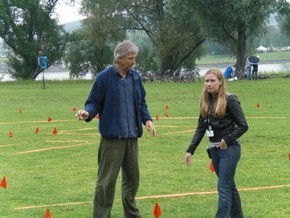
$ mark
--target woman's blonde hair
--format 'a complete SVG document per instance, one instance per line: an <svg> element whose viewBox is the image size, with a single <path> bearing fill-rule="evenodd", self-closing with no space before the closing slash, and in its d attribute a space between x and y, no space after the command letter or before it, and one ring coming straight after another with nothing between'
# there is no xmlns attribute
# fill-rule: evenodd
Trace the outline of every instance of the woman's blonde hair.
<svg viewBox="0 0 290 218"><path fill-rule="evenodd" d="M211 110L210 112L215 116L219 118L223 118L225 114L227 103L226 98L227 94L227 90L223 74L220 70L219 70L215 68L208 70L205 74L205 76L209 74L214 74L221 83L220 87L216 95L214 96L210 93L208 93L206 89L206 85L204 85L201 96L200 111L203 118L205 118L208 116L209 110Z"/></svg>

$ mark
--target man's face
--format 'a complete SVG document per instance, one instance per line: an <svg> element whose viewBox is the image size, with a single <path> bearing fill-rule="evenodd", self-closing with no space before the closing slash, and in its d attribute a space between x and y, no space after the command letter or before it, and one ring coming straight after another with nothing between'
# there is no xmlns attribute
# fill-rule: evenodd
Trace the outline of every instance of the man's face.
<svg viewBox="0 0 290 218"><path fill-rule="evenodd" d="M135 65L136 61L136 55L137 57L136 53L132 52L128 52L124 58L120 58L118 61L119 66L123 69L127 71L130 71L128 70L132 69L133 65Z"/></svg>

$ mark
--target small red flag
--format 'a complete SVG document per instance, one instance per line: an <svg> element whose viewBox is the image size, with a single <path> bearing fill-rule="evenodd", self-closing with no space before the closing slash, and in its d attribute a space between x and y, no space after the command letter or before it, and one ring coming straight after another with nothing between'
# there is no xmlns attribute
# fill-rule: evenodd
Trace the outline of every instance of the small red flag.
<svg viewBox="0 0 290 218"><path fill-rule="evenodd" d="M57 135L57 131L58 132L56 128L54 128L53 132L51 133L55 135L56 133Z"/></svg>
<svg viewBox="0 0 290 218"><path fill-rule="evenodd" d="M2 187L5 189L7 188L7 186L6 177L3 177L3 178L0 185Z"/></svg>
<svg viewBox="0 0 290 218"><path fill-rule="evenodd" d="M159 203L155 203L153 214L154 214L155 218L160 218L161 217L161 213L162 213L160 208L158 204Z"/></svg>
<svg viewBox="0 0 290 218"><path fill-rule="evenodd" d="M52 118L50 117L48 117L48 122L51 122L52 120Z"/></svg>
<svg viewBox="0 0 290 218"><path fill-rule="evenodd" d="M13 133L14 132L10 131L9 136L11 139L13 137Z"/></svg>
<svg viewBox="0 0 290 218"><path fill-rule="evenodd" d="M167 111L165 114L166 117L169 117L169 115Z"/></svg>
<svg viewBox="0 0 290 218"><path fill-rule="evenodd" d="M165 105L165 109L168 110L169 108L169 106L167 105Z"/></svg>
<svg viewBox="0 0 290 218"><path fill-rule="evenodd" d="M45 218L51 218L51 215L49 209L47 209L45 214Z"/></svg>
<svg viewBox="0 0 290 218"><path fill-rule="evenodd" d="M39 128L36 128L35 132L36 134L39 133L40 129L39 131Z"/></svg>
<svg viewBox="0 0 290 218"><path fill-rule="evenodd" d="M212 162L211 160L209 167L209 169L212 171L210 172L215 172L215 170Z"/></svg>
<svg viewBox="0 0 290 218"><path fill-rule="evenodd" d="M76 107L73 107L72 111L76 111Z"/></svg>
<svg viewBox="0 0 290 218"><path fill-rule="evenodd" d="M157 116L156 114L155 118L158 122L159 119L158 114Z"/></svg>
<svg viewBox="0 0 290 218"><path fill-rule="evenodd" d="M290 154L289 152L288 156L289 162L290 160Z"/></svg>
<svg viewBox="0 0 290 218"><path fill-rule="evenodd" d="M22 108L20 108L19 111L19 113L22 113Z"/></svg>
<svg viewBox="0 0 290 218"><path fill-rule="evenodd" d="M256 105L257 108L260 108L260 104L258 102Z"/></svg>

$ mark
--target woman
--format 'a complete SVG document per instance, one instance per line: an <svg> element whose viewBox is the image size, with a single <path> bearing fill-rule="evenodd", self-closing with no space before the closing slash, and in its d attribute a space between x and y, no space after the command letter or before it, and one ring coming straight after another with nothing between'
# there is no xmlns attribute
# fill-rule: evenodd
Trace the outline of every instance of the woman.
<svg viewBox="0 0 290 218"><path fill-rule="evenodd" d="M223 218L243 217L240 197L235 184L234 177L236 169L241 153L239 138L249 129L238 99L234 94L228 94L222 72L217 69L211 69L205 73L205 83L201 98L200 109L200 114L197 128L191 143L186 151L185 160L186 165L189 166L191 157L200 143L205 133L209 139L210 144L207 148L208 153L212 160L213 165L218 178L218 195L219 193L218 207L216 217Z"/></svg>

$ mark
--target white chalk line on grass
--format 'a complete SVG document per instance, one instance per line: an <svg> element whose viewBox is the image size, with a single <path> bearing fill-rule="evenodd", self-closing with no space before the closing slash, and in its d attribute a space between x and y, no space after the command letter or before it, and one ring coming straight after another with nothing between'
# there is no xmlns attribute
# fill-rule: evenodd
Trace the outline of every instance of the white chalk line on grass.
<svg viewBox="0 0 290 218"><path fill-rule="evenodd" d="M289 117L285 116L248 116L245 118L261 119L285 119L286 117L286 119ZM196 116L192 117L159 117L159 120L176 120L181 119L179 120L190 119L197 119L200 117L195 117Z"/></svg>
<svg viewBox="0 0 290 218"><path fill-rule="evenodd" d="M39 149L31 150L24 151L20 152L14 153L16 155L29 153L33 153L45 151L52 150L67 148L75 147L79 146L83 146L92 144L96 144L94 143L79 143L81 144L71 145L63 146L51 147Z"/></svg>
<svg viewBox="0 0 290 218"><path fill-rule="evenodd" d="M206 192L192 192L188 193L168 194L160 195L144 196L136 197L136 200L155 199L166 198L170 198L183 197L197 195L208 195L217 194L217 191L210 191ZM14 208L14 210L23 210L41 208L46 208L55 207L72 205L76 205L93 204L93 202L70 202L68 203L49 204L47 205L35 205L20 207ZM262 187L244 188L239 189L238 188L239 192L244 191L254 191L272 189L277 189L281 188L290 187L290 184L284 184L286 185L266 186Z"/></svg>
<svg viewBox="0 0 290 218"><path fill-rule="evenodd" d="M248 118L252 119L250 118L255 119L286 119L289 117L285 116L280 116L276 117L272 116L249 116L251 117L245 117Z"/></svg>
<svg viewBox="0 0 290 218"><path fill-rule="evenodd" d="M46 142L51 143L68 143L72 142L83 143L89 143L89 141L77 140L46 140Z"/></svg>
<svg viewBox="0 0 290 218"><path fill-rule="evenodd" d="M5 145L0 145L0 149L2 147L6 147L13 146L13 144L3 144Z"/></svg>
<svg viewBox="0 0 290 218"><path fill-rule="evenodd" d="M163 198L167 198L182 197L196 195L207 195L216 194L219 192L215 191L211 191L207 192L193 192L189 193L171 194L160 195L150 196L146 196L136 197L137 200L152 199ZM258 190L275 189L287 187L290 187L290 184L287 184L285 185L272 186L260 187L246 188L242 188L238 189L239 193L241 191L254 191Z"/></svg>
<svg viewBox="0 0 290 218"><path fill-rule="evenodd" d="M30 209L43 208L47 208L61 206L76 205L91 204L93 203L91 202L69 202L71 203L66 203L54 204L44 205L34 206L30 206L22 207L14 208L14 210L21 210Z"/></svg>
<svg viewBox="0 0 290 218"><path fill-rule="evenodd" d="M168 135L175 134L186 133L193 132L196 130L192 129L191 130L187 130L175 132L169 132L162 134L164 135Z"/></svg>
<svg viewBox="0 0 290 218"><path fill-rule="evenodd" d="M37 123L50 123L65 122L74 122L77 120L53 120L49 122L47 120L45 121L46 120L43 120L39 121L24 121L8 122L0 122L0 125L4 125L15 124L28 124L32 123L30 124Z"/></svg>
<svg viewBox="0 0 290 218"><path fill-rule="evenodd" d="M38 121L25 121L7 122L0 122L0 125L19 124L23 124L36 123L48 123L48 121L46 120L40 120ZM248 116L245 118L262 119L286 119L290 117L286 116ZM199 118L194 116L192 117L159 117L159 120L176 120L181 119L179 120L190 119L197 119ZM65 122L75 122L78 120L73 120L74 119L70 120L54 120L50 121L50 123ZM157 121L158 123L158 120Z"/></svg>

